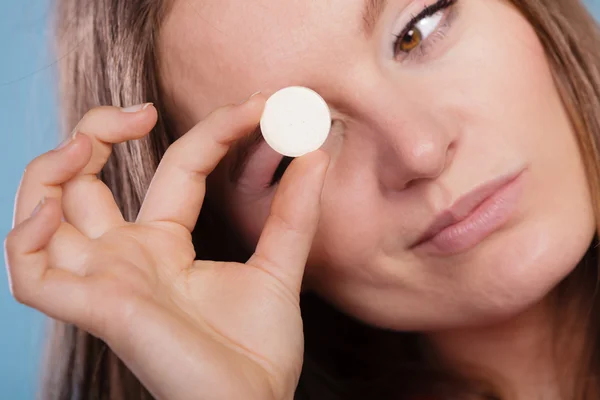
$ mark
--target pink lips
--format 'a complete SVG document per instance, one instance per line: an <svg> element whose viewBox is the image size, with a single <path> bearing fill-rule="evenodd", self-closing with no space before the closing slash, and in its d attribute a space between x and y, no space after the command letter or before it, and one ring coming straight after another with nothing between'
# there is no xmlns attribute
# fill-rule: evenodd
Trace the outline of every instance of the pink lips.
<svg viewBox="0 0 600 400"><path fill-rule="evenodd" d="M425 232L411 248L416 249L422 249L437 255L448 255L460 253L468 250L478 244L508 221L510 217L517 207L522 190L522 180L523 170L521 172L489 181L457 200L453 206L439 214Z"/></svg>

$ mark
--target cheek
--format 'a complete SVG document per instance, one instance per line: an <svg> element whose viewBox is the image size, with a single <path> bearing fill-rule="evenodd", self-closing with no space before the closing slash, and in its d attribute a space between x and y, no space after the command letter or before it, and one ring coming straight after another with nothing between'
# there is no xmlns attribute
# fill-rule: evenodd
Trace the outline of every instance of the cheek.
<svg viewBox="0 0 600 400"><path fill-rule="evenodd" d="M326 280L323 276L360 275L368 271L367 261L372 260L373 253L377 251L380 242L381 226L376 213L378 199L376 195L377 191L375 181L369 173L367 168L362 169L351 166L336 165L335 160L330 167L322 197L321 210L321 216L307 268L307 275L312 276L318 276L321 283Z"/></svg>
<svg viewBox="0 0 600 400"><path fill-rule="evenodd" d="M477 47L479 56L473 60L461 84L462 101L453 105L464 124L463 136L464 156L457 156L457 162L466 165L486 165L501 168L519 162L525 163L528 168L525 191L518 216L497 238L473 252L475 259L483 262L466 264L459 279L466 284L460 290L463 308L476 309L475 314L510 314L540 299L573 270L588 248L595 231L594 217L589 189L576 137L560 99L542 47L532 29L515 11L507 9L498 13L502 24L490 25L490 37L474 37L472 45ZM511 34L507 36L503 28L504 24L511 25ZM472 302L473 297L480 300L476 307ZM497 7L489 6L489 12L496 11Z"/></svg>
<svg viewBox="0 0 600 400"><path fill-rule="evenodd" d="M474 2L471 8L485 14L480 20L491 21L483 29L481 24L473 24L444 66L447 73L429 79L438 88L448 88L433 100L438 114L460 126L460 137L455 157L447 172L451 176L464 178L468 183L504 173L511 168L522 165L528 166L524 194L516 217L497 234L464 256L441 261L411 258L407 253L394 259L396 276L389 279L396 286L385 294L377 284L377 274L384 268L378 258L386 233L397 232L389 228L389 215L368 178L359 175L339 180L339 187L330 186L331 193L325 199L321 226L307 272L319 285L320 290L354 314L380 324L405 328L483 323L514 315L541 299L573 269L588 249L595 230L594 218L587 181L576 139L558 94L543 50L533 30L519 14L501 2ZM378 302L370 299L387 299L389 304L415 304L411 309L382 311ZM505 34L507 25L511 27L510 35Z"/></svg>

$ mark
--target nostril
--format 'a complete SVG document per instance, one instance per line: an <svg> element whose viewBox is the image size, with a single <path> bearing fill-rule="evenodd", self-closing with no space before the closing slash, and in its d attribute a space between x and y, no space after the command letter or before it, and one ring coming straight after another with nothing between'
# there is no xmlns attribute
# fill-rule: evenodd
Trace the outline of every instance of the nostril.
<svg viewBox="0 0 600 400"><path fill-rule="evenodd" d="M444 168L445 169L450 165L453 159L456 152L456 148L457 146L455 141L452 141L449 145L446 152L446 156Z"/></svg>
<svg viewBox="0 0 600 400"><path fill-rule="evenodd" d="M446 148L443 154L438 153L437 163L435 160L436 158L435 154L426 154L423 150L419 155L423 157L423 159L431 163L428 166L426 163L422 164L421 176L415 176L413 179L407 180L403 187L403 190L409 189L420 184L421 182L433 180L440 176L448 167L451 163L454 157L456 150L456 142L452 141ZM440 162L440 157L444 157L442 162Z"/></svg>
<svg viewBox="0 0 600 400"><path fill-rule="evenodd" d="M414 179L407 182L404 188L404 190L410 189L418 183L419 179Z"/></svg>

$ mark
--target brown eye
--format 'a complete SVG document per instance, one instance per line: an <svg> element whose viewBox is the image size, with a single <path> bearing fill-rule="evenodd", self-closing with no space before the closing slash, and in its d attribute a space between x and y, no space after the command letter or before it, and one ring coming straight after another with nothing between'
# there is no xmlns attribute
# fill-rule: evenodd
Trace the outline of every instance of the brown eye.
<svg viewBox="0 0 600 400"><path fill-rule="evenodd" d="M407 53L419 46L423 39L423 36L421 32L418 27L414 27L408 31L397 43L397 51Z"/></svg>
<svg viewBox="0 0 600 400"><path fill-rule="evenodd" d="M399 34L395 35L395 40L392 47L396 57L403 56L416 51L422 55L425 53L425 49L429 43L429 38L436 33L440 33L441 37L445 33L443 27L447 28L451 19L451 7L459 0L436 0L438 1L428 6L420 13L411 20ZM445 17L448 17L445 24L444 23Z"/></svg>

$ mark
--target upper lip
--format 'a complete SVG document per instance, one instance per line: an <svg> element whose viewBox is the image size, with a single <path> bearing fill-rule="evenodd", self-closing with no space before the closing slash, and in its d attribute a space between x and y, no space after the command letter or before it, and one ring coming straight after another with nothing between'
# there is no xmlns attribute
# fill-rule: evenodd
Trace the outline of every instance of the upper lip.
<svg viewBox="0 0 600 400"><path fill-rule="evenodd" d="M415 247L431 239L446 228L460 222L468 217L476 208L502 188L513 181L520 175L522 171L502 176L488 181L480 185L471 191L463 195L448 208L436 215L433 221L424 232L411 247Z"/></svg>

